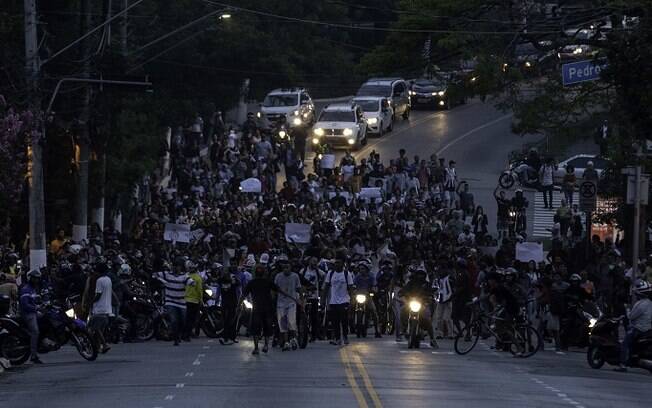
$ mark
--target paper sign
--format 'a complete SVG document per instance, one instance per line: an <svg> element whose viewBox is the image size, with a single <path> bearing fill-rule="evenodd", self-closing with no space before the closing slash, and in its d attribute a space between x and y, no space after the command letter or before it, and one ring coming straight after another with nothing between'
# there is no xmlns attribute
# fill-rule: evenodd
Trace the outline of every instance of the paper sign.
<svg viewBox="0 0 652 408"><path fill-rule="evenodd" d="M321 163L321 168L324 169L333 169L335 166L335 155L331 154L326 154L322 156Z"/></svg>
<svg viewBox="0 0 652 408"><path fill-rule="evenodd" d="M378 201L382 198L381 189L377 187L369 187L365 188L361 188L359 195L360 198L364 200L368 200L372 198L374 198Z"/></svg>
<svg viewBox="0 0 652 408"><path fill-rule="evenodd" d="M293 223L285 223L285 237L286 241L290 242L299 243L309 243L311 238L311 224Z"/></svg>
<svg viewBox="0 0 652 408"><path fill-rule="evenodd" d="M518 243L516 246L516 260L523 262L528 262L532 260L538 263L543 261L543 245L539 243L533 242L526 242L522 243Z"/></svg>
<svg viewBox="0 0 652 408"><path fill-rule="evenodd" d="M164 233L164 240L171 241L189 243L191 238L190 225L186 224L178 224L166 223Z"/></svg>
<svg viewBox="0 0 652 408"><path fill-rule="evenodd" d="M243 180L240 184L240 190L245 193L260 193L262 189L261 182L256 178L250 178Z"/></svg>

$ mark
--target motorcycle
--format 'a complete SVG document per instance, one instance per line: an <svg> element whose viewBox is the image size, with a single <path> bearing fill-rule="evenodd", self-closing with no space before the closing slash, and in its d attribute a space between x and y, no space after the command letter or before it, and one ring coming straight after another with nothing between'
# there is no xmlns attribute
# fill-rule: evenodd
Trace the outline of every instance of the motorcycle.
<svg viewBox="0 0 652 408"><path fill-rule="evenodd" d="M567 312L562 319L560 323L560 336L563 347L573 346L578 347L585 347L589 345L589 335L591 322L596 322L601 314L599 310L594 314L587 312L581 303L572 302L568 304L568 308Z"/></svg>
<svg viewBox="0 0 652 408"><path fill-rule="evenodd" d="M510 207L508 214L508 225L509 233L510 237L514 237L517 235L521 235L525 233L526 229L526 220L527 214L525 208Z"/></svg>
<svg viewBox="0 0 652 408"><path fill-rule="evenodd" d="M12 366L20 365L26 362L29 358L31 354L30 347L30 337L28 332L22 328L18 320L8 315L10 300L8 296L0 296L0 357L10 361Z"/></svg>
<svg viewBox="0 0 652 408"><path fill-rule="evenodd" d="M355 295L355 303L353 311L353 328L355 333L358 338L367 336L368 323L367 310L367 304L368 298L367 294L363 293L359 293ZM372 293L368 295L371 297L370 301L373 301Z"/></svg>
<svg viewBox="0 0 652 408"><path fill-rule="evenodd" d="M216 299L218 291L215 288L211 287L204 290L204 302L200 311L199 325L206 336L212 338L218 338L224 330L224 321L222 311L218 301Z"/></svg>
<svg viewBox="0 0 652 408"><path fill-rule="evenodd" d="M64 345L70 343L74 345L81 356L88 361L94 361L97 357L98 353L98 349L87 329L85 322L78 318L75 311L72 306L71 298L67 298L62 306L54 303L46 302L39 308L43 315L38 320L40 333L38 352L41 353L46 353L60 349Z"/></svg>
<svg viewBox="0 0 652 408"><path fill-rule="evenodd" d="M420 342L423 335L423 331L420 325L420 315L423 309L423 304L419 299L413 298L408 301L408 323L407 327L408 343L408 348L411 349L420 347Z"/></svg>
<svg viewBox="0 0 652 408"><path fill-rule="evenodd" d="M590 344L587 353L587 361L590 367L595 369L599 369L606 363L615 366L619 365L620 361L620 348L619 333L623 318L610 318L602 317L590 323ZM648 331L635 341L630 354L629 366L646 369L652 373L652 331Z"/></svg>
<svg viewBox="0 0 652 408"><path fill-rule="evenodd" d="M538 175L523 161L516 161L511 163L508 168L500 174L498 182L503 189L509 189L516 183L523 187L534 188L538 188L539 184Z"/></svg>

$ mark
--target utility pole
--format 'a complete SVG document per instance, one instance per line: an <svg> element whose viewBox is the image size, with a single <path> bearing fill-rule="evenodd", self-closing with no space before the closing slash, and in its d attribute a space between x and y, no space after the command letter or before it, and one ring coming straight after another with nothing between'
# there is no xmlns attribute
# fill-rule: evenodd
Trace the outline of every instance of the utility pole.
<svg viewBox="0 0 652 408"><path fill-rule="evenodd" d="M91 89L88 85L84 90L83 103L80 118L80 132L77 141L78 156L77 169L77 178L73 222L72 240L76 242L87 240L88 208L89 159L90 153L90 130L89 125L90 115ZM90 74L90 62L91 54L89 41L86 38L81 44L81 55L83 63L83 78L89 78ZM90 4L89 0L82 0L81 5L81 30L82 34L88 30L91 24Z"/></svg>
<svg viewBox="0 0 652 408"><path fill-rule="evenodd" d="M634 216L632 244L633 244L632 251L632 268L633 272L632 276L635 278L638 274L638 270L640 238L641 205L641 189L642 167L641 162L643 155L642 150L642 146L639 144L637 148L636 157L637 162L635 170L635 183L634 206Z"/></svg>
<svg viewBox="0 0 652 408"><path fill-rule="evenodd" d="M29 103L29 108L33 115L36 122L29 137L28 146L29 222L29 266L31 270L47 265L45 226L44 191L43 184L43 151L45 119L42 115L41 99L39 86L41 65L38 55L37 13L35 0L24 0L25 60L25 74L28 87Z"/></svg>

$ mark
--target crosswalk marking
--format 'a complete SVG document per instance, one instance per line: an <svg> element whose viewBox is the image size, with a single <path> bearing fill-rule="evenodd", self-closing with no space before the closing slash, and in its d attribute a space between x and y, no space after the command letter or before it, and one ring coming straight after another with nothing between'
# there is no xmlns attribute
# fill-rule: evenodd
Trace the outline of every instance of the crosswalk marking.
<svg viewBox="0 0 652 408"><path fill-rule="evenodd" d="M551 230L554 224L554 217L556 210L561 204L561 199L564 198L564 194L560 191L555 190L553 193L553 210L544 208L544 204L543 193L539 192L535 192L534 209L533 234L534 237L545 238L551 237ZM579 204L579 195L576 191L573 195L573 204Z"/></svg>

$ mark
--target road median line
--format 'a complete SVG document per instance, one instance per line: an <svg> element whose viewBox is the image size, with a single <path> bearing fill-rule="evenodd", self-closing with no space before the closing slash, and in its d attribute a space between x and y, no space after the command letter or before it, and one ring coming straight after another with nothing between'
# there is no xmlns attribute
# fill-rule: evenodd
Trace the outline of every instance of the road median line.
<svg viewBox="0 0 652 408"><path fill-rule="evenodd" d="M353 359L359 372L362 377L366 390L374 404L374 408L384 408L377 393L374 388L370 378L363 363L359 356L354 354Z"/></svg>
<svg viewBox="0 0 652 408"><path fill-rule="evenodd" d="M348 355L345 348L340 348L340 358L344 366L348 382L352 390L360 408L369 408L365 398L354 376L353 371L350 364Z"/></svg>

